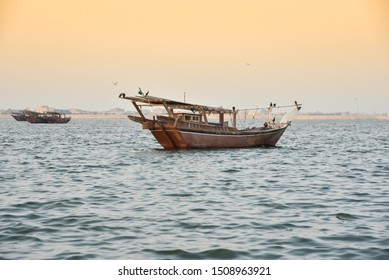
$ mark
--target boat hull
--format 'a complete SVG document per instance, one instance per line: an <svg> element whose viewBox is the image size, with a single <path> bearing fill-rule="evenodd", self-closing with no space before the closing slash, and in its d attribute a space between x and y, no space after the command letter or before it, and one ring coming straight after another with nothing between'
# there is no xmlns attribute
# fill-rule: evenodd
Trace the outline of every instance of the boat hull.
<svg viewBox="0 0 389 280"><path fill-rule="evenodd" d="M29 123L36 124L40 124L44 123L51 124L63 124L67 123L72 119L69 117L55 116L37 115L29 115L25 117L27 118L26 119Z"/></svg>
<svg viewBox="0 0 389 280"><path fill-rule="evenodd" d="M24 114L12 114L12 117L17 121L26 121L26 118Z"/></svg>
<svg viewBox="0 0 389 280"><path fill-rule="evenodd" d="M185 130L174 127L166 127L150 129L151 132L158 142L166 149L198 149L221 148L243 148L265 146L275 146L278 141L286 129L287 126L281 128L252 132L246 131L248 132L224 133L212 133L193 130Z"/></svg>
<svg viewBox="0 0 389 280"><path fill-rule="evenodd" d="M64 124L69 122L70 120L70 118L58 120L53 120L41 118L35 118L31 119L27 119L28 122L34 124L46 124L44 123L51 124Z"/></svg>

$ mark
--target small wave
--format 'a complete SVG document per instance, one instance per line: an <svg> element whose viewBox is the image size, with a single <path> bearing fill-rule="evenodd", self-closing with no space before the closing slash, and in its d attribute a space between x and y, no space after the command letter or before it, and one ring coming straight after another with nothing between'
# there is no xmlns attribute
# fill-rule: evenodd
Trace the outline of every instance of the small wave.
<svg viewBox="0 0 389 280"><path fill-rule="evenodd" d="M341 220L346 220L344 221L350 220L354 220L358 219L358 217L350 214L344 213L338 213L334 216L338 219Z"/></svg>
<svg viewBox="0 0 389 280"><path fill-rule="evenodd" d="M222 248L217 248L219 249L208 250L200 252L195 253L180 249L170 250L144 250L155 254L159 257L170 259L185 259L189 260L200 259L211 259L220 260L237 259L248 258L250 254L246 252L240 251L231 250Z"/></svg>
<svg viewBox="0 0 389 280"><path fill-rule="evenodd" d="M249 256L249 253L241 251L238 251L220 248L221 249L217 249L205 251L200 253L203 257L203 258L207 259L211 258L212 259L235 259L247 257Z"/></svg>
<svg viewBox="0 0 389 280"><path fill-rule="evenodd" d="M16 233L15 233L11 235L0 235L0 241L5 243L6 242L22 242L43 243L42 239L39 238L35 236L29 235L33 232L35 231L31 230L27 230L27 231Z"/></svg>
<svg viewBox="0 0 389 280"><path fill-rule="evenodd" d="M98 255L94 254L85 254L78 252L64 252L66 253L62 253L55 256L54 259L71 260L84 260L97 259L98 257Z"/></svg>
<svg viewBox="0 0 389 280"><path fill-rule="evenodd" d="M206 212L209 210L205 208L192 208L194 209L190 209L190 211L195 212Z"/></svg>
<svg viewBox="0 0 389 280"><path fill-rule="evenodd" d="M288 254L301 258L310 258L310 256L315 255L323 255L332 251L328 248L320 247L308 248L308 247L306 248L302 248L294 249L289 251Z"/></svg>
<svg viewBox="0 0 389 280"><path fill-rule="evenodd" d="M121 236L117 236L104 240L104 242L108 242L108 243L120 241L132 241L139 238L140 237L135 236L123 235Z"/></svg>
<svg viewBox="0 0 389 280"><path fill-rule="evenodd" d="M221 170L221 172L226 173L237 173L242 171L239 169L233 168L229 168L231 169L227 169Z"/></svg>
<svg viewBox="0 0 389 280"><path fill-rule="evenodd" d="M275 223L277 224L270 225L265 228L268 228L270 230L281 230L292 231L295 229L304 229L311 228L311 226L306 225L302 225L290 223Z"/></svg>
<svg viewBox="0 0 389 280"><path fill-rule="evenodd" d="M189 229L193 230L194 229L214 229L218 227L218 226L210 224L190 223L192 222L180 222L179 225L180 228Z"/></svg>
<svg viewBox="0 0 389 280"><path fill-rule="evenodd" d="M373 236L368 235L343 234L341 235L324 236L319 238L322 240L332 241L351 242L351 243L358 242L366 242L368 243L378 241L376 240L378 239Z"/></svg>
<svg viewBox="0 0 389 280"><path fill-rule="evenodd" d="M171 194L167 194L164 196L177 197L190 197L194 195L190 193L169 193Z"/></svg>
<svg viewBox="0 0 389 280"><path fill-rule="evenodd" d="M157 258L168 259L187 259L192 260L197 259L201 259L201 258L198 254L194 253L191 253L187 251L179 249L173 250L150 250L148 249L143 251L151 253L157 256Z"/></svg>

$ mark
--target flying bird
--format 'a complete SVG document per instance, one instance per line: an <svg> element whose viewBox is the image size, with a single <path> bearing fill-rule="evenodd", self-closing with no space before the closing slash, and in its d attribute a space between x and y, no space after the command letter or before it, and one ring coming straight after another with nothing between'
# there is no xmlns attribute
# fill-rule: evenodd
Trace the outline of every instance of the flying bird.
<svg viewBox="0 0 389 280"><path fill-rule="evenodd" d="M115 84L115 86L119 83L117 82L112 82L114 86Z"/></svg>

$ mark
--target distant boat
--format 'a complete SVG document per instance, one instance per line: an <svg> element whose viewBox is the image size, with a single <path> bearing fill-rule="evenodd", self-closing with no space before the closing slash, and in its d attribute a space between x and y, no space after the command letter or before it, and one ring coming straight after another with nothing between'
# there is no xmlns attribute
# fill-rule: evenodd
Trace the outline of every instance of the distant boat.
<svg viewBox="0 0 389 280"><path fill-rule="evenodd" d="M71 118L61 114L57 112L45 112L43 113L31 112L32 111L25 113L25 117L28 122L31 123L68 123L71 119Z"/></svg>
<svg viewBox="0 0 389 280"><path fill-rule="evenodd" d="M295 116L296 117L301 107L301 104L287 106L294 107L292 111L286 114L278 124L270 120L271 107L269 107L269 120L261 127L257 127L246 129L237 129L236 122L238 110L234 108L232 110L219 107L218 108L175 101L163 98L149 96L140 96L128 97L122 94L118 98L130 100L140 116L135 116L129 115L128 119L142 124L143 129L149 129L158 142L166 149L220 148L240 148L264 146L275 146L278 141ZM160 106L166 110L167 115L157 115L150 119L146 118L141 109L143 106ZM212 114L218 115L218 122L209 122L208 117ZM232 126L225 120L225 114L232 115Z"/></svg>

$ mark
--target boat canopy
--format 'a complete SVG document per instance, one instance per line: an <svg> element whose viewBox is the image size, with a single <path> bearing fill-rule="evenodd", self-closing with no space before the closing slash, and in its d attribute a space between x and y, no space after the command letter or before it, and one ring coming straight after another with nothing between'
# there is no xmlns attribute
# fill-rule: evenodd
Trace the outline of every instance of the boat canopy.
<svg viewBox="0 0 389 280"><path fill-rule="evenodd" d="M164 106L165 108L189 110L193 111L210 113L219 114L237 113L236 109L228 109L221 107L213 107L202 105L188 103L176 101L168 99L157 97L146 95L148 96L126 96L121 93L120 98L131 100L132 102L136 102L140 103L139 106Z"/></svg>

